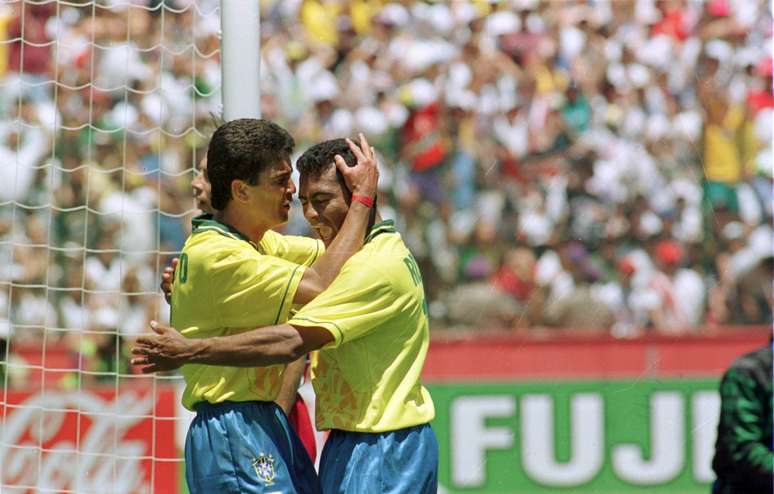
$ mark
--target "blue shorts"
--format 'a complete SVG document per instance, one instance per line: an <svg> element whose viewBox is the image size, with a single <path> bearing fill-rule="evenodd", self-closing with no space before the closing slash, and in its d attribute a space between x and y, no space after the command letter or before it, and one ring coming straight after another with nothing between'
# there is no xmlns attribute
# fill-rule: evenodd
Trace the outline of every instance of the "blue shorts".
<svg viewBox="0 0 774 494"><path fill-rule="evenodd" d="M312 462L300 441L290 426L284 413L274 402L226 402L218 404L198 403L195 407L197 412L187 434L185 448L186 478L191 494L259 494L281 493L316 494L321 492L319 481Z"/></svg>
<svg viewBox="0 0 774 494"><path fill-rule="evenodd" d="M326 441L320 462L320 478L324 494L437 494L438 453L438 445L434 432L428 423L403 429L381 433L370 433L333 430Z"/></svg>

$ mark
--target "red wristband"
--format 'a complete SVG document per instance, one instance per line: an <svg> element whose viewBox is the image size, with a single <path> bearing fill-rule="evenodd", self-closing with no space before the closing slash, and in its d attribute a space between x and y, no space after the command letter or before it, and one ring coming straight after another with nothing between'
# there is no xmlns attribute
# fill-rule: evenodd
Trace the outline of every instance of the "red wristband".
<svg viewBox="0 0 774 494"><path fill-rule="evenodd" d="M352 200L355 201L359 202L370 208L374 206L374 202L373 198L366 196L360 195L356 195L352 194Z"/></svg>

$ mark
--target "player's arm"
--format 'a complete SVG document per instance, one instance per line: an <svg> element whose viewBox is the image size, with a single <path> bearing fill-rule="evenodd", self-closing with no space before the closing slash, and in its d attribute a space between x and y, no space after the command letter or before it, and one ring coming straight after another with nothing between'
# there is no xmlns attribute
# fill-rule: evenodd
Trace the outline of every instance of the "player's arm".
<svg viewBox="0 0 774 494"><path fill-rule="evenodd" d="M331 344L336 345L362 337L391 317L397 309L393 305L396 299L390 289L391 285L384 272L362 269L364 265L348 266L327 291L305 307L285 324L264 327L237 334L201 339L187 339L173 328L152 322L151 327L156 334L140 336L131 351L135 356L132 360L133 365L144 366L143 373L173 370L185 364L201 364L240 367L266 366L291 362L310 352Z"/></svg>
<svg viewBox="0 0 774 494"><path fill-rule="evenodd" d="M275 256L288 261L306 266L310 266L325 252L325 246L321 240L308 237L291 235L286 235L270 230L264 234L260 244L266 254Z"/></svg>
<svg viewBox="0 0 774 494"><path fill-rule="evenodd" d="M143 336L137 339L132 351L135 356L132 360L133 365L145 366L141 372L148 373L172 370L186 364L200 364L239 367L253 367L287 363L297 360L311 351L321 348L334 340L334 336L324 327L297 327L287 324L259 328L243 333L226 336L201 339L192 339L184 337L174 328L152 322L151 327L156 334Z"/></svg>
<svg viewBox="0 0 774 494"><path fill-rule="evenodd" d="M352 201L342 227L329 247L304 273L293 300L297 304L306 304L327 288L335 278L346 261L362 247L370 218L371 208L358 201ZM374 149L370 147L362 132L360 138L360 147L347 140L350 147L357 159L357 166L349 167L340 156L336 156L335 163L353 194L371 198L375 197L379 173Z"/></svg>
<svg viewBox="0 0 774 494"><path fill-rule="evenodd" d="M282 408L286 415L290 415L295 403L299 386L306 367L306 355L293 362L288 363L283 374L283 381L278 395L274 401Z"/></svg>
<svg viewBox="0 0 774 494"><path fill-rule="evenodd" d="M297 264L311 266L320 256L325 251L325 247L321 241L306 237L284 235L269 230L264 237L271 236L269 247L263 245L267 250L268 254L291 262ZM163 269L161 279L160 288L167 303L171 305L171 298L174 285L174 278L176 269L180 259L176 257L172 259L171 264Z"/></svg>

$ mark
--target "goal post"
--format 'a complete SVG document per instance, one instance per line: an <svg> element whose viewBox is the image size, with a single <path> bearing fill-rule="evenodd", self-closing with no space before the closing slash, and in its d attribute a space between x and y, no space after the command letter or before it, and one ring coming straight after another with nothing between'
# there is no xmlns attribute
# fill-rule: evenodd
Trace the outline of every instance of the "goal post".
<svg viewBox="0 0 774 494"><path fill-rule="evenodd" d="M257 118L261 117L260 94L260 2L256 0L221 0L221 59L223 115L225 122L241 118Z"/></svg>

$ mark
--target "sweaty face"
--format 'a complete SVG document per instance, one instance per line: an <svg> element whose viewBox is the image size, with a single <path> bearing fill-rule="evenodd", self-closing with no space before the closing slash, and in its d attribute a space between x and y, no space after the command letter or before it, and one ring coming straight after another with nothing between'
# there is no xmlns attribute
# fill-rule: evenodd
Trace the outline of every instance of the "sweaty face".
<svg viewBox="0 0 774 494"><path fill-rule="evenodd" d="M206 176L207 164L207 157L206 154L199 163L195 172L196 172L191 184L196 202L198 208L204 213L208 213L212 214L214 211L211 205L211 185Z"/></svg>
<svg viewBox="0 0 774 494"><path fill-rule="evenodd" d="M349 206L347 188L338 180L335 165L331 164L319 177L301 174L299 198L303 207L304 215L310 225L327 247L333 240L344 222Z"/></svg>

